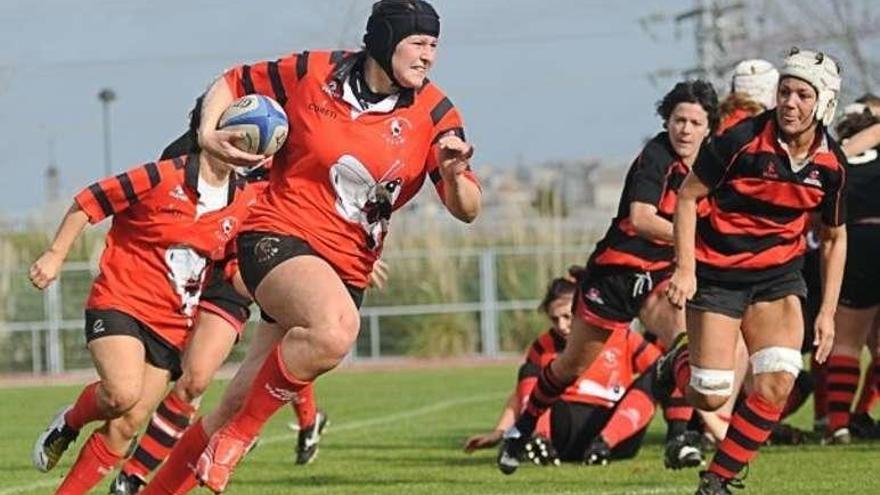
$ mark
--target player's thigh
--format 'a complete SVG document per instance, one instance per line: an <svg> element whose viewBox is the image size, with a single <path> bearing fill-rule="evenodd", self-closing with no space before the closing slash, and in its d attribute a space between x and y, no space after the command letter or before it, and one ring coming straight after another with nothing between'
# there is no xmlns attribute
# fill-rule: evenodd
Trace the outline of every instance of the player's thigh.
<svg viewBox="0 0 880 495"><path fill-rule="evenodd" d="M356 306L348 290L334 269L324 259L311 255L301 255L286 260L277 265L263 278L256 291L256 299L262 308L284 328L341 328L358 330L359 318Z"/></svg>
<svg viewBox="0 0 880 495"><path fill-rule="evenodd" d="M216 371L225 361L238 338L239 334L236 328L227 320L221 316L209 311L200 310L197 322L183 355L182 365L184 377L190 376L200 382L211 378Z"/></svg>
<svg viewBox="0 0 880 495"><path fill-rule="evenodd" d="M644 325L646 329L657 335L660 341L666 348L670 347L676 335L685 331L685 312L683 308L677 308L673 306L665 295L664 282L645 299L639 314L639 318Z"/></svg>
<svg viewBox="0 0 880 495"><path fill-rule="evenodd" d="M742 332L747 347L751 355L767 347L782 347L794 349L800 349L804 334L804 325L800 298L796 295L788 295L779 299L768 301L758 301L749 305L742 320Z"/></svg>
<svg viewBox="0 0 880 495"><path fill-rule="evenodd" d="M89 341L88 348L97 372L100 378L105 397L111 409L127 409L135 403L140 394L145 366L146 366L145 349L143 342L137 338L126 335L110 335Z"/></svg>
<svg viewBox="0 0 880 495"><path fill-rule="evenodd" d="M736 344L739 337L741 320L727 315L688 308L687 313L688 344L690 364L704 369L725 370L734 370L736 363Z"/></svg>

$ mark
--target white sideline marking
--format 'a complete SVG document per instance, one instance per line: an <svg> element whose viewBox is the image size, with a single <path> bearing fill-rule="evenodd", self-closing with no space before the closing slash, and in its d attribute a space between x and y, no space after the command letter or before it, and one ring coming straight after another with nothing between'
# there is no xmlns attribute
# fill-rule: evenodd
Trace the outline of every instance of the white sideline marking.
<svg viewBox="0 0 880 495"><path fill-rule="evenodd" d="M54 487L60 483L60 480L45 480L26 485L22 485L0 490L0 495L9 495L36 490L41 488L50 487Z"/></svg>
<svg viewBox="0 0 880 495"><path fill-rule="evenodd" d="M500 399L509 394L491 394L474 397L443 401L420 408L365 420L351 422L340 425L331 425L331 432L336 433L370 427L428 414L451 407ZM60 480L46 480L33 483L11 487L0 491L0 495L11 495L35 490L47 487L53 487L60 483ZM290 439L292 434L283 434L269 437L260 440L262 444L270 444Z"/></svg>
<svg viewBox="0 0 880 495"><path fill-rule="evenodd" d="M407 411L374 418L331 426L329 430L332 434L387 424L401 420L429 414L452 407L501 399L509 394L490 394L482 396L436 402L427 406ZM660 495L686 492L693 488L689 486L680 486L676 487L663 487L632 490L621 489L595 492L595 495ZM16 486L0 490L0 495L12 495L55 486L60 483L60 480L46 480L24 485ZM292 435L288 433L260 439L262 444L271 444L283 441L289 441ZM556 495L575 495L583 492L552 492Z"/></svg>
<svg viewBox="0 0 880 495"><path fill-rule="evenodd" d="M401 420L428 414L441 410L456 406L502 399L510 394L491 394L462 399L458 399L438 402L424 407L380 417L346 423L337 427L332 422L326 431L333 433L374 426L385 424ZM291 438L291 434L281 434L259 440L261 444L270 444ZM288 428L294 431L299 431L298 425L294 423L288 423Z"/></svg>

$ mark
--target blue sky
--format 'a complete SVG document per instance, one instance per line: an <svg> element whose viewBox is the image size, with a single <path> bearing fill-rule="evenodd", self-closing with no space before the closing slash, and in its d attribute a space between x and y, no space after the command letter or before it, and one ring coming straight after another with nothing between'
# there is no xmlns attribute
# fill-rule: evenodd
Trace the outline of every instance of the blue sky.
<svg viewBox="0 0 880 495"><path fill-rule="evenodd" d="M0 134L0 170L7 186L0 200L0 216L18 216L41 206L44 196L43 174L49 159L49 142L53 140L55 158L61 172L62 194L69 196L104 172L100 106L96 94L104 87L112 87L118 96L111 109L114 172L153 159L164 146L184 129L192 100L224 69L237 63L276 57L295 50L358 47L372 0L263 0L259 2L223 0L150 1L116 0L4 0L0 6ZM477 146L476 164L501 167L547 160L593 157L627 160L637 152L643 139L660 129L652 106L675 81L665 80L656 88L645 75L659 68L689 66L693 59L693 43L687 32L677 41L670 26L656 28L661 37L652 40L640 27L637 19L657 11L674 15L692 5L688 0L641 1L631 0L435 0L442 19L441 51L432 77L464 113L469 139Z"/></svg>

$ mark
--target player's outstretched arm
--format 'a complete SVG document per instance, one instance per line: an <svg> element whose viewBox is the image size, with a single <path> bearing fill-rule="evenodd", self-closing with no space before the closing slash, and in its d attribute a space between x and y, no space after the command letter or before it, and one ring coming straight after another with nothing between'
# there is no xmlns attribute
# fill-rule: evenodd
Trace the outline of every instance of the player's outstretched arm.
<svg viewBox="0 0 880 495"><path fill-rule="evenodd" d="M78 204L74 203L67 212L49 247L30 267L29 276L31 283L38 289L45 289L50 283L56 279L63 263L73 244L89 221L87 214L80 208Z"/></svg>
<svg viewBox="0 0 880 495"><path fill-rule="evenodd" d="M484 433L471 436L465 443L464 450L467 453L471 453L476 450L495 447L502 439L503 432L513 425L517 417L517 409L519 406L519 398L515 390L509 397L502 411L494 430Z"/></svg>
<svg viewBox="0 0 880 495"><path fill-rule="evenodd" d="M439 140L439 171L445 186L445 192L444 203L451 214L461 221L469 223L475 220L481 210L481 191L478 185L466 177L465 173L469 167L469 161L472 156L475 148L455 135L447 135Z"/></svg>

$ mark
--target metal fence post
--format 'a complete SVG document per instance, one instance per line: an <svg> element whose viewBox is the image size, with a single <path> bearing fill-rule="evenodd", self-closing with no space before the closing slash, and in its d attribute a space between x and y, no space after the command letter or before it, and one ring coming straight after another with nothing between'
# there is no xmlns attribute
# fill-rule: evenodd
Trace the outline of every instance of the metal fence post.
<svg viewBox="0 0 880 495"><path fill-rule="evenodd" d="M371 358L375 359L380 357L381 350L380 345L380 327L378 314L372 313L369 318L370 336L370 345L371 353L370 351Z"/></svg>
<svg viewBox="0 0 880 495"><path fill-rule="evenodd" d="M42 333L37 329L32 329L31 332L32 358L32 370L34 374L39 374L43 371L42 366L42 354L40 334Z"/></svg>
<svg viewBox="0 0 880 495"><path fill-rule="evenodd" d="M51 284L44 293L44 305L48 330L47 341L47 372L55 374L60 373L64 371L63 347L61 343L60 329L61 315L61 303L60 288L61 282L60 277L55 283Z"/></svg>
<svg viewBox="0 0 880 495"><path fill-rule="evenodd" d="M496 252L492 249L484 249L480 257L480 278L481 300L480 325L481 332L482 352L483 356L492 357L497 356L499 347L498 342L497 320L498 312L496 269Z"/></svg>

